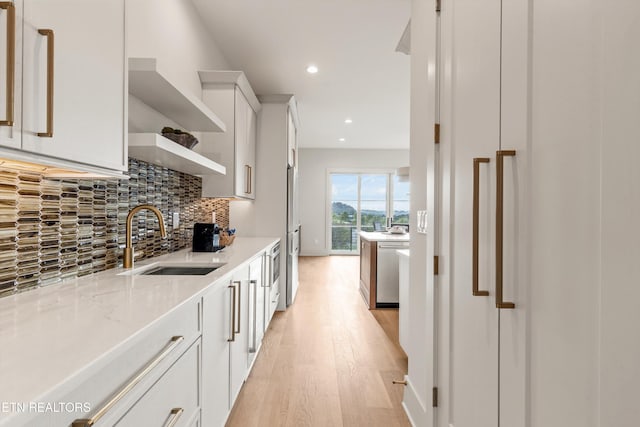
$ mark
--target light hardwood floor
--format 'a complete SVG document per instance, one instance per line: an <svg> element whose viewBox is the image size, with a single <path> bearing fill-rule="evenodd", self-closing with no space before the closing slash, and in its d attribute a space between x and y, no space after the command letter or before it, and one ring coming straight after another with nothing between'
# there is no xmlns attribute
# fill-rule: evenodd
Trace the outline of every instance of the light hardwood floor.
<svg viewBox="0 0 640 427"><path fill-rule="evenodd" d="M228 420L227 426L247 427L252 426L344 426L348 427L391 426L408 426L409 422L401 406L403 386L391 384L393 379L402 380L407 368L407 358L398 343L398 310L381 310L369 311L358 291L359 258L346 257L300 257L300 287L295 303L284 313L277 312L265 336L260 353Z"/></svg>

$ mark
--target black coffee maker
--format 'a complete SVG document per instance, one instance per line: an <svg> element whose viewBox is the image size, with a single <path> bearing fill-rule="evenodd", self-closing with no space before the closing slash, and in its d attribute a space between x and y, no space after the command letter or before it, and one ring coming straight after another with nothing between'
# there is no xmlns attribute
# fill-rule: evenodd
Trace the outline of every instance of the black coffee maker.
<svg viewBox="0 0 640 427"><path fill-rule="evenodd" d="M220 245L220 228L217 224L211 223L195 223L194 228L192 250L194 252L215 252L220 250L225 247Z"/></svg>

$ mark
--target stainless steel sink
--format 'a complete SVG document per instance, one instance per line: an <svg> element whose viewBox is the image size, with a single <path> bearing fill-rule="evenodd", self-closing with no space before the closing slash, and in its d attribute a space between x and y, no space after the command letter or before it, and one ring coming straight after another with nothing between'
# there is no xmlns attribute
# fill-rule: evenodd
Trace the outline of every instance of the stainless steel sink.
<svg viewBox="0 0 640 427"><path fill-rule="evenodd" d="M194 266L159 266L146 270L140 273L142 275L205 275L219 268L219 266L198 267Z"/></svg>
<svg viewBox="0 0 640 427"><path fill-rule="evenodd" d="M214 262L172 261L163 261L137 267L133 269L126 269L118 275L129 276L152 275L164 276L175 275L180 276L184 275L191 276L204 276L226 265L226 263Z"/></svg>

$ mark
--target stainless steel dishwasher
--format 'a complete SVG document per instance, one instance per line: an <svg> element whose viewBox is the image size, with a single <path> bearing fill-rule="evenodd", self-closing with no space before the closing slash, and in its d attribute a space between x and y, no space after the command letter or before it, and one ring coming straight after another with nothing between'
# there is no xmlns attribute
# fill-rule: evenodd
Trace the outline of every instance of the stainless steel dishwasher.
<svg viewBox="0 0 640 427"><path fill-rule="evenodd" d="M376 306L379 308L395 308L399 306L399 259L396 251L400 249L409 249L409 242L378 242L377 251L377 273L376 282L377 286L376 295Z"/></svg>

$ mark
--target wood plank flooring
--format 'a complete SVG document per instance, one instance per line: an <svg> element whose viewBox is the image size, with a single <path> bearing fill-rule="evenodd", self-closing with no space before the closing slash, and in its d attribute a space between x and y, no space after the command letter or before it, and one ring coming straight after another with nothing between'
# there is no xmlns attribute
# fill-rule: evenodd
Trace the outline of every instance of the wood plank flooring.
<svg viewBox="0 0 640 427"><path fill-rule="evenodd" d="M260 353L230 415L227 426L247 427L252 426L305 426L386 427L410 425L401 405L403 386L391 384L393 379L402 380L407 370L407 358L398 343L398 310L382 310L368 311L358 290L359 258L354 256L338 257L300 257L300 285L295 303L284 313L276 313L265 336Z"/></svg>

